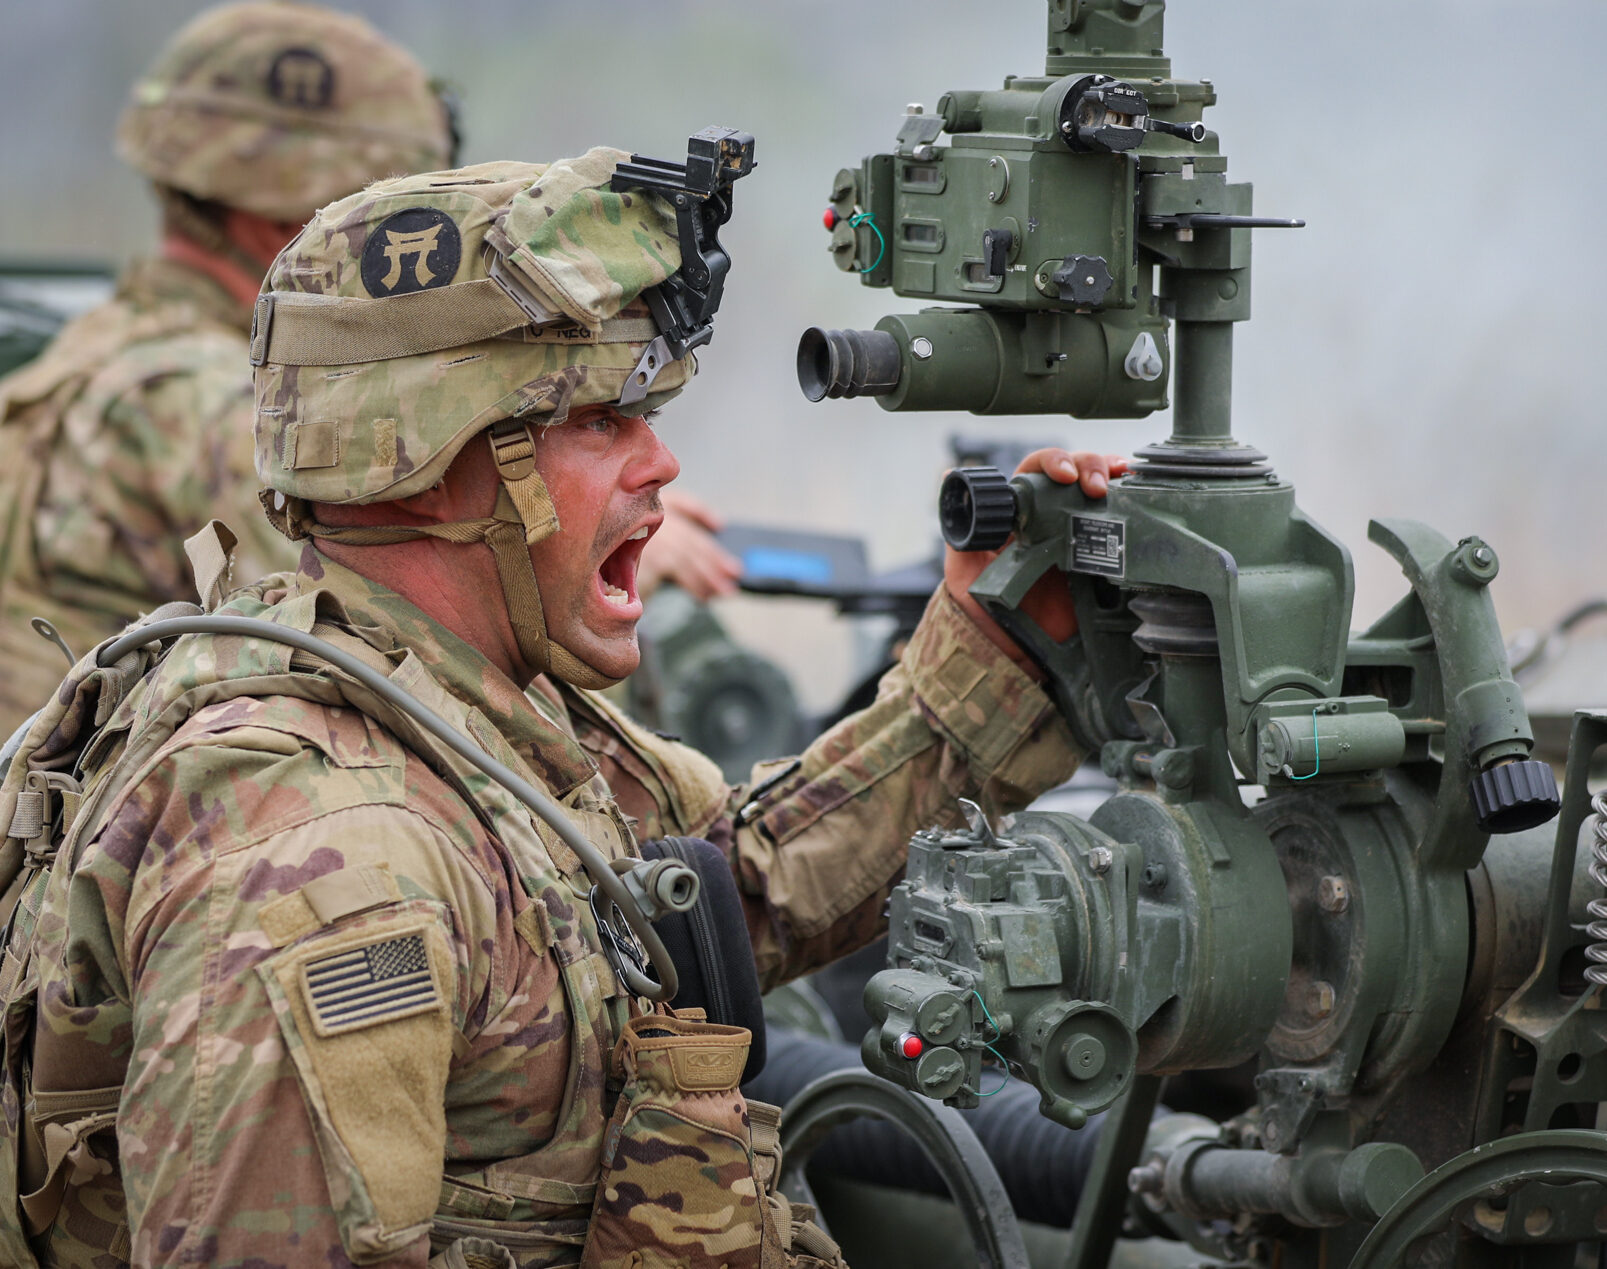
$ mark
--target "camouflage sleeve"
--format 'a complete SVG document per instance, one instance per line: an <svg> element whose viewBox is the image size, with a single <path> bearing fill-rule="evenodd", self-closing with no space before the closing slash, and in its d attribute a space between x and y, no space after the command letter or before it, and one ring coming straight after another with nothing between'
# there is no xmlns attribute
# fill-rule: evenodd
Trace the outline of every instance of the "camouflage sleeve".
<svg viewBox="0 0 1607 1269"><path fill-rule="evenodd" d="M544 1008L558 988L551 965L520 966L506 893L496 894L487 864L466 858L472 841L412 807L393 750L324 744L260 726L185 737L119 805L75 881L98 885L132 1006L131 1058L117 1125L135 1263L278 1266L349 1263L424 1266L429 1258L427 1231L439 1199L444 1158L463 1152L446 1123L446 1087L456 1058L471 1054L511 1000L532 998Z"/></svg>
<svg viewBox="0 0 1607 1269"><path fill-rule="evenodd" d="M758 765L747 785L732 790L711 784L707 759L635 727L624 744L582 731L626 812L637 817L644 836L684 833L707 837L726 849L747 902L747 919L762 982L768 987L815 969L862 946L881 933L884 901L902 872L909 835L920 828L961 823L956 798L975 798L991 816L1016 810L1072 774L1082 754L1043 689L999 651L941 588L934 597L899 664L883 678L876 702L817 739L799 758Z"/></svg>
<svg viewBox="0 0 1607 1269"><path fill-rule="evenodd" d="M59 568L71 573L89 569L89 578L129 594L150 596L155 602L194 598L194 584L181 543L215 516L225 521L240 539L235 578L242 583L272 571L295 567L296 552L268 523L256 496L260 484L253 467L253 396L240 345L221 336L191 336L194 348L163 350L168 361L157 373L139 379L106 403L91 435L67 437L80 452L77 464L89 484L80 503L55 509L63 523L51 527Z"/></svg>

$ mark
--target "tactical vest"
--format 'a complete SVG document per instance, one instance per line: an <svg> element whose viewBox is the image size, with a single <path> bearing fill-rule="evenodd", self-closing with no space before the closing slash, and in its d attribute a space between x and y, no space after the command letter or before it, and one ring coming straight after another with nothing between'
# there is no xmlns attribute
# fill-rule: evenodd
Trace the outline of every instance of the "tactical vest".
<svg viewBox="0 0 1607 1269"><path fill-rule="evenodd" d="M265 659L213 655L211 665L241 665L241 671L165 694L129 694L167 653L147 646L106 669L83 657L23 738L0 789L0 824L10 825L0 855L5 931L0 959L0 1202L14 1204L0 1226L0 1262L21 1267L85 1263L98 1254L124 1259L129 1253L114 1129L124 1071L75 1069L74 1054L37 1051L34 1020L41 980L63 956L66 927L40 928L47 891L65 885L107 806L197 709L230 698L275 695L359 709L388 728L451 784L513 858L526 905L515 926L527 940L540 939L559 965L573 1028L568 1083L559 1122L550 1142L531 1155L444 1177L430 1239L440 1265L507 1264L519 1269L620 1269L684 1264L759 1268L836 1263L835 1249L769 1188L777 1168L773 1108L745 1104L737 1087L748 1033L662 1012L631 1018L606 966L601 937L584 900L590 885L570 852L514 798L366 688L306 654L277 644ZM396 666L352 634L312 622L310 606L303 614L312 631L365 659L516 771L522 764L505 740L437 684L411 652ZM545 918L539 897L550 885L568 888L578 920L564 928ZM583 1072L613 1071L613 1102L575 1095ZM636 1198L643 1167L653 1167L655 1202ZM401 1249L375 1242L354 1259L380 1259ZM264 605L238 598L226 612L255 616ZM571 807L582 825L604 810ZM225 637L209 636L208 647L225 654ZM215 567L202 592L216 600Z"/></svg>

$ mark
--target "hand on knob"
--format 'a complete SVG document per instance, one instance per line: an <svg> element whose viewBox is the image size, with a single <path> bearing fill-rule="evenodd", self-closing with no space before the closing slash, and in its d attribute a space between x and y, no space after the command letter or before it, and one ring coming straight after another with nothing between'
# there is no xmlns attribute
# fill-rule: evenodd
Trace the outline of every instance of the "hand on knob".
<svg viewBox="0 0 1607 1269"><path fill-rule="evenodd" d="M1029 453L1017 469L1017 474L1041 472L1060 484L1080 484L1083 493L1090 498L1103 498L1108 491L1109 480L1127 473L1129 463L1123 457L1050 448ZM997 551L960 552L946 546L944 561L945 586L956 601L1001 650L1018 664L1038 674L1029 657L969 594L969 588L997 555ZM1022 602L1021 611L1056 642L1063 642L1077 632L1077 621L1064 573L1055 568L1039 579Z"/></svg>

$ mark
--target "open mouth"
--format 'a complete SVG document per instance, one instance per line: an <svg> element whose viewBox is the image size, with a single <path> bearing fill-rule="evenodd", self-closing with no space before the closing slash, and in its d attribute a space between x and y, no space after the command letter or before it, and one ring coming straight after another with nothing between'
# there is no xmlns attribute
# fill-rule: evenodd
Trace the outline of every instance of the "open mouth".
<svg viewBox="0 0 1607 1269"><path fill-rule="evenodd" d="M598 571L599 587L604 600L615 608L628 609L639 604L637 588L637 573L641 553L651 533L651 527L643 525L606 557Z"/></svg>

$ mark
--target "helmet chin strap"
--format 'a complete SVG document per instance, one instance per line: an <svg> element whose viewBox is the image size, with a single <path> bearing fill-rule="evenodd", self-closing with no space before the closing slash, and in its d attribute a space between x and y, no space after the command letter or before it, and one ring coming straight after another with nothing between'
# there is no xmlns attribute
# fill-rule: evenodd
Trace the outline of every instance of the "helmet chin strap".
<svg viewBox="0 0 1607 1269"><path fill-rule="evenodd" d="M534 462L534 444L528 425L520 419L503 419L488 430L488 438L501 482L493 519L498 527L487 531L485 538L493 553L508 613L523 658L539 673L549 673L579 688L604 689L622 681L601 673L549 638L538 585L528 549L556 532L560 524L549 492Z"/></svg>
<svg viewBox="0 0 1607 1269"><path fill-rule="evenodd" d="M275 526L293 539L305 536L353 545L382 545L428 537L463 543L484 541L492 550L507 611L522 659L536 674L548 673L579 688L597 690L622 681L598 671L548 636L540 592L528 548L558 531L558 519L548 491L534 463L534 445L527 426L522 420L506 419L488 429L488 437L501 482L490 518L425 526L363 526L339 528L318 524L294 512L295 499L277 511L266 497L264 503Z"/></svg>

